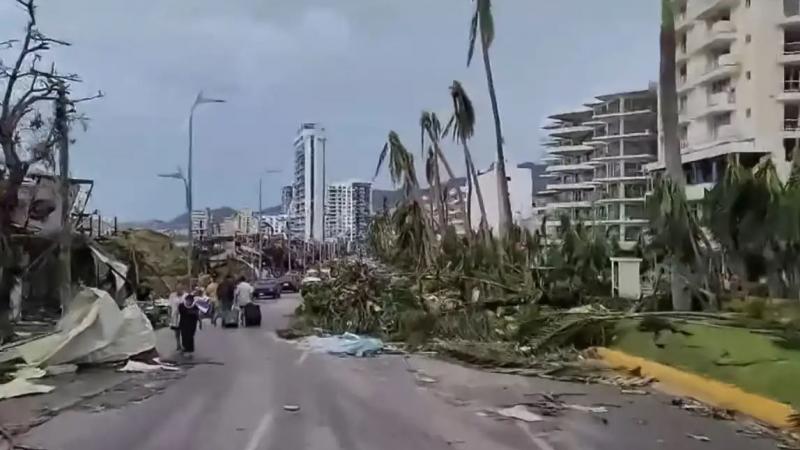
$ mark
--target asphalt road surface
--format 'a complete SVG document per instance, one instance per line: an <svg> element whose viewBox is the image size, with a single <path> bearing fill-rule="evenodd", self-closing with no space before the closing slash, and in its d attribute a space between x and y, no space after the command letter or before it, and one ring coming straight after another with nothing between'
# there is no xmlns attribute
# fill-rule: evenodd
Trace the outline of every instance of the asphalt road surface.
<svg viewBox="0 0 800 450"><path fill-rule="evenodd" d="M27 446L51 450L163 450L394 450L623 449L774 449L776 444L764 439L750 439L736 433L739 424L698 417L670 405L668 396L622 396L613 387L576 385L485 373L421 357L383 356L370 359L340 358L306 351L296 344L279 340L274 334L297 304L297 296L286 296L277 302L262 302L265 324L259 329L225 330L208 326L198 333L196 361L212 361L222 364L199 364L161 393L146 400L99 412L80 410L66 411L19 439ZM569 400L586 405L603 403L610 409L604 415L573 411L535 423L499 419L486 412L524 401L536 392L580 393ZM697 440L689 435L709 437L710 443ZM287 411L287 404L299 407L299 411Z"/></svg>

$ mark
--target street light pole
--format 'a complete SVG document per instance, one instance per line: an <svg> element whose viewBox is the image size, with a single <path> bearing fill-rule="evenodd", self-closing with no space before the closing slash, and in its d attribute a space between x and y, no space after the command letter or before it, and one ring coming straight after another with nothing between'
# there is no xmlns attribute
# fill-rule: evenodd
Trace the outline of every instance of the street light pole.
<svg viewBox="0 0 800 450"><path fill-rule="evenodd" d="M192 215L193 207L193 118L195 110L199 105L207 103L224 103L226 100L219 99L207 98L203 96L202 90L198 94L190 110L189 121L189 136L188 159L187 201L187 205L189 217L188 234L189 232L189 242L187 264L188 288L191 289L192 271L192 264L194 243Z"/></svg>

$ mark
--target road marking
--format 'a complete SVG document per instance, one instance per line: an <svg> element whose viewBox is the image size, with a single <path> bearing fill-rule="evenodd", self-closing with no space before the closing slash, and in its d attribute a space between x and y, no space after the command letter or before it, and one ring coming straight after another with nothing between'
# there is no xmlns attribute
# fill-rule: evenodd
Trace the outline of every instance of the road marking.
<svg viewBox="0 0 800 450"><path fill-rule="evenodd" d="M272 424L273 416L274 416L272 411L268 411L270 412L265 413L260 422L257 428L254 432L244 450L256 450L264 437L269 430Z"/></svg>
<svg viewBox="0 0 800 450"><path fill-rule="evenodd" d="M536 447L540 450L555 450L552 446L542 439L536 435L534 435L527 425L521 422L517 422L518 427L529 437Z"/></svg>

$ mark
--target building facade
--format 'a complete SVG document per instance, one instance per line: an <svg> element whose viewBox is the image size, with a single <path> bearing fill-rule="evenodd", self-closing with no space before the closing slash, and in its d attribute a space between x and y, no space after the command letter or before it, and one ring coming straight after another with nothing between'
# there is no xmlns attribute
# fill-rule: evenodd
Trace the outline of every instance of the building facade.
<svg viewBox="0 0 800 450"><path fill-rule="evenodd" d="M279 214L277 215L266 215L262 216L262 230L266 236L276 236L285 234L287 230L288 220L288 216L284 214Z"/></svg>
<svg viewBox="0 0 800 450"><path fill-rule="evenodd" d="M195 210L191 212L192 232L194 239L199 240L207 239L211 234L211 216L209 210Z"/></svg>
<svg viewBox="0 0 800 450"><path fill-rule="evenodd" d="M289 214L291 210L293 198L293 194L294 188L292 185L288 185L281 188L281 214Z"/></svg>
<svg viewBox="0 0 800 450"><path fill-rule="evenodd" d="M550 180L546 187L536 193L537 211L547 217L552 227L556 227L563 216L590 226L602 226L608 235L617 237L621 243L635 244L647 222L645 214L645 197L648 179L646 167L657 160L658 147L657 116L657 95L655 85L647 89L598 96L584 108L550 117L551 122L544 127L548 135L545 145L548 150L546 175Z"/></svg>
<svg viewBox="0 0 800 450"><path fill-rule="evenodd" d="M290 230L292 237L310 241L323 241L325 237L325 212L326 178L325 174L326 142L324 130L319 124L313 123L302 124L294 141L295 157L295 168L290 218Z"/></svg>
<svg viewBox="0 0 800 450"><path fill-rule="evenodd" d="M749 168L765 157L770 157L775 164L781 177L788 177L792 150L800 136L800 0L680 0L678 4L675 23L677 38L677 83L679 98L679 132L682 162L687 181L687 199L698 200L723 176L729 161L736 161ZM656 172L664 169L663 147L657 162L648 167Z"/></svg>
<svg viewBox="0 0 800 450"><path fill-rule="evenodd" d="M508 180L509 198L513 222L519 225L527 226L533 214L533 201L532 190L533 182L531 170L527 168L520 168L509 163L506 167L506 173ZM499 228L499 221L500 215L497 185L497 176L494 163L488 170L479 172L478 180L485 205L488 227L496 233ZM478 201L477 190L473 188L471 212L471 224L474 230L479 230L481 219L481 212Z"/></svg>
<svg viewBox="0 0 800 450"><path fill-rule="evenodd" d="M219 231L220 236L227 237L242 235L257 235L259 226L257 218L251 209L240 209L233 215L224 219L220 224Z"/></svg>
<svg viewBox="0 0 800 450"><path fill-rule="evenodd" d="M332 240L362 241L366 239L369 225L369 219L372 214L372 186L370 182L356 181L349 181L341 183L335 183L327 186L325 204L326 209L325 216L325 235L327 239Z"/></svg>

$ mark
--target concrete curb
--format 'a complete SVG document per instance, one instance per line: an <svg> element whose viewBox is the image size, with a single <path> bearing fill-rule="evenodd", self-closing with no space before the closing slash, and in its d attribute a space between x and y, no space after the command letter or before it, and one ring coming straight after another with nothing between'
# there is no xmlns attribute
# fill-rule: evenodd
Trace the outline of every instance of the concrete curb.
<svg viewBox="0 0 800 450"><path fill-rule="evenodd" d="M600 358L613 367L631 370L639 368L644 376L654 377L671 391L677 391L681 395L689 397L716 407L738 411L773 426L783 428L792 428L788 417L796 412L791 406L759 395L746 392L736 386L688 372L616 350L601 347L596 350Z"/></svg>

